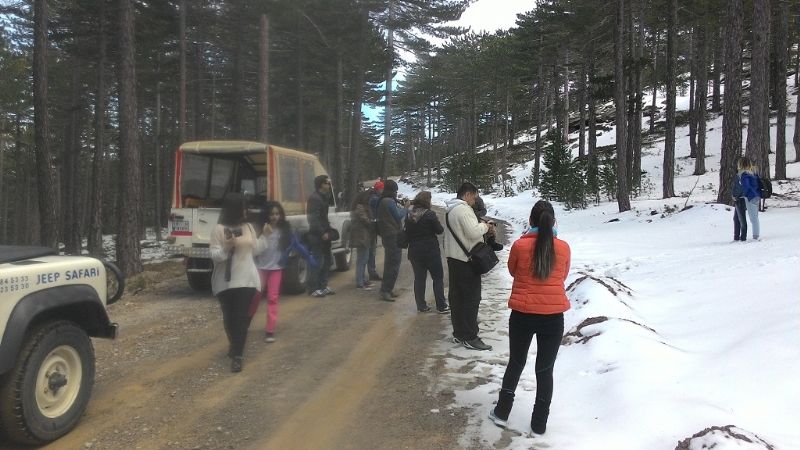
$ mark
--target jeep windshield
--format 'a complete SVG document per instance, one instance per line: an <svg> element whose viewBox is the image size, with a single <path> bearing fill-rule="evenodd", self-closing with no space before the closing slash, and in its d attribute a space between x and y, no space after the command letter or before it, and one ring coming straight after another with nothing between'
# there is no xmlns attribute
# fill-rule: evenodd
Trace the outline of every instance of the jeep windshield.
<svg viewBox="0 0 800 450"><path fill-rule="evenodd" d="M181 199L184 207L219 207L224 196L230 192L247 193L257 197L266 195L266 171L258 170L259 162L265 159L263 154L202 154L184 153L181 161L180 178L180 185Z"/></svg>

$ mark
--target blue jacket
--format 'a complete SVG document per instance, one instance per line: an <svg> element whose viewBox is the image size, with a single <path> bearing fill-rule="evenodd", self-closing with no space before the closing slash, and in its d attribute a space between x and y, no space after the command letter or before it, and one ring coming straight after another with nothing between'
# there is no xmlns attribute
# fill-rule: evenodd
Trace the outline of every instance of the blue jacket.
<svg viewBox="0 0 800 450"><path fill-rule="evenodd" d="M744 171L741 175L741 183L744 191L744 195L748 200L752 200L760 196L758 179L756 175L748 171Z"/></svg>

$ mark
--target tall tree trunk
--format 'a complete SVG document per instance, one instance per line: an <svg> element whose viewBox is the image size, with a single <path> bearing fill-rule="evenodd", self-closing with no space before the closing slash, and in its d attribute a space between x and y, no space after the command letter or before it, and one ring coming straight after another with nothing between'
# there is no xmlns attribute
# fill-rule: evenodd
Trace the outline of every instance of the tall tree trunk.
<svg viewBox="0 0 800 450"><path fill-rule="evenodd" d="M120 219L117 238L117 259L120 269L128 276L142 272L141 251L139 236L139 227L141 223L142 186L141 179L141 158L137 135L137 112L134 29L135 25L134 0L119 0L119 19L118 44L119 60L117 68L118 72L119 95L120 156L122 180L120 210L119 215Z"/></svg>
<svg viewBox="0 0 800 450"><path fill-rule="evenodd" d="M35 138L39 212L41 225L39 243L45 246L53 248L58 248L58 229L59 207L54 156L50 148L48 121L48 91L47 42L48 12L46 0L35 0L33 5L34 13L33 85L34 127Z"/></svg>
<svg viewBox="0 0 800 450"><path fill-rule="evenodd" d="M675 196L674 190L675 158L675 129L676 95L677 31L677 0L669 0L667 31L666 86L666 121L662 187L663 198L670 198Z"/></svg>
<svg viewBox="0 0 800 450"><path fill-rule="evenodd" d="M541 129L544 119L546 104L547 90L544 83L543 74L543 66L540 61L538 65L538 94L539 98L537 106L538 110L536 124L536 135L534 161L533 178L533 185L538 187L540 178L541 143ZM541 37L540 39L540 46L541 44Z"/></svg>
<svg viewBox="0 0 800 450"><path fill-rule="evenodd" d="M237 26L234 32L236 43L233 58L234 71L233 82L233 107L231 113L231 131L233 139L241 139L245 138L243 124L244 119L245 97L244 89L245 77L245 64L246 54L244 38L246 33L244 33L246 18L246 4L245 0L236 0L233 5L236 9Z"/></svg>
<svg viewBox="0 0 800 450"><path fill-rule="evenodd" d="M394 65L394 0L389 0L388 6L389 18L389 22L387 32L387 38L388 60L386 78L385 100L384 121L384 134L383 153L381 169L381 178L385 180L388 175L389 165L389 158L391 150L392 116L392 88Z"/></svg>
<svg viewBox="0 0 800 450"><path fill-rule="evenodd" d="M510 111L511 93L510 88L506 87L505 114L505 140L506 142L502 149L499 174L500 174L503 191L503 196L507 195L506 192L506 171L508 150L510 146Z"/></svg>
<svg viewBox="0 0 800 450"><path fill-rule="evenodd" d="M336 86L335 90L336 94L335 117L334 142L335 147L334 152L334 181L339 184L333 186L335 190L334 195L338 192L342 192L345 187L344 166L347 161L344 148L344 93L343 64L343 57L341 50L342 42L337 43L336 58Z"/></svg>
<svg viewBox="0 0 800 450"><path fill-rule="evenodd" d="M788 18L789 14L787 2L778 0L775 6L776 13L775 17L776 21L774 34L775 38L775 62L777 70L775 91L776 95L777 119L775 180L786 180L786 134L787 112L787 84L786 86L788 55Z"/></svg>
<svg viewBox="0 0 800 450"><path fill-rule="evenodd" d="M656 30L654 37L653 56L652 85L653 89L652 94L652 101L650 115L649 132L653 134L655 125L657 106L658 74L658 53L660 33Z"/></svg>
<svg viewBox="0 0 800 450"><path fill-rule="evenodd" d="M632 173L629 174L632 185L638 189L641 183L642 148L642 130L643 110L642 106L643 98L643 68L642 61L644 54L644 14L642 0L636 0L637 13L638 17L637 41L634 54L635 62L635 71L633 75L634 117L634 121L631 132L633 137L632 141L633 145L633 162Z"/></svg>
<svg viewBox="0 0 800 450"><path fill-rule="evenodd" d="M624 36L627 36L627 55L623 57L623 72L625 76L625 83L624 88L626 103L626 139L625 143L626 155L626 162L625 173L627 178L628 190L629 193L635 190L635 184L633 180L633 161L636 157L635 142L634 144L636 132L634 123L635 121L635 94L636 50L634 5L637 0L630 0L628 3L628 12L626 15L626 22ZM628 61L627 68L624 62Z"/></svg>
<svg viewBox="0 0 800 450"><path fill-rule="evenodd" d="M71 69L70 91L70 101L67 110L67 123L64 141L64 154L62 168L62 235L65 247L65 253L73 255L81 255L81 243L79 225L79 212L77 207L79 194L78 183L78 176L80 152L80 133L79 128L80 92L79 69L82 64L74 57Z"/></svg>
<svg viewBox="0 0 800 450"><path fill-rule="evenodd" d="M563 80L564 98L562 106L562 112L563 116L562 121L563 125L562 132L562 141L565 146L569 146L569 111L570 107L569 92L569 50L566 48L564 55L564 71Z"/></svg>
<svg viewBox="0 0 800 450"><path fill-rule="evenodd" d="M705 161L706 127L706 117L708 85L707 75L708 73L708 63L707 59L708 51L708 46L706 36L708 26L707 24L706 11L704 6L699 6L703 9L697 29L697 43L696 50L698 55L697 62L697 84L695 92L696 101L695 114L697 126L697 138L696 155L694 175L701 175L706 172Z"/></svg>
<svg viewBox="0 0 800 450"><path fill-rule="evenodd" d="M154 146L155 157L154 160L155 164L154 185L154 217L153 224L157 242L161 242L163 238L161 233L162 229L163 206L162 205L164 196L161 187L163 183L162 152L161 148L162 144L161 139L162 123L161 102L161 81L156 81L155 117ZM160 73L160 62L157 72Z"/></svg>
<svg viewBox="0 0 800 450"><path fill-rule="evenodd" d="M627 152L625 147L627 137L625 112L626 108L624 66L623 67L624 47L623 33L625 20L624 11L624 0L617 0L617 5L614 38L615 80L615 106L617 163L616 167L617 183L617 200L620 213L631 209L628 188L628 177L626 169Z"/></svg>
<svg viewBox="0 0 800 450"><path fill-rule="evenodd" d="M8 217L7 213L8 209L8 199L9 197L4 190L5 181L5 168L4 166L6 150L6 119L4 115L0 117L0 243L7 243L7 227Z"/></svg>
<svg viewBox="0 0 800 450"><path fill-rule="evenodd" d="M179 94L178 117L178 121L180 144L187 141L186 119L187 97L187 71L186 67L187 53L186 25L187 11L187 4L186 0L180 0L179 23Z"/></svg>
<svg viewBox="0 0 800 450"><path fill-rule="evenodd" d="M295 51L296 57L295 75L296 81L296 142L297 148L304 149L305 141L304 109L303 60L303 52L304 48L303 41L303 33L301 32L302 20L302 13L298 11L297 18L296 32L297 38L297 46Z"/></svg>
<svg viewBox="0 0 800 450"><path fill-rule="evenodd" d="M209 136L203 123L204 96L204 51L202 43L195 43L195 82L193 94L194 103L193 110L194 115L193 126L193 136L195 140L199 140ZM241 139L240 133L241 131L241 114L238 110L242 107L237 103L236 111L232 116L232 129L238 127L239 131L234 134L234 139ZM240 115L233 120L233 115ZM233 94L235 99L237 94ZM236 83L236 77L233 82Z"/></svg>
<svg viewBox="0 0 800 450"><path fill-rule="evenodd" d="M580 75L580 83L579 87L580 91L579 100L579 142L578 149L580 158L584 157L586 153L586 114L587 92L588 87L586 80L587 75L586 70L586 64L585 61L581 64Z"/></svg>
<svg viewBox="0 0 800 450"><path fill-rule="evenodd" d="M90 182L90 216L87 243L89 254L96 257L104 257L102 236L103 220L103 197L104 163L106 96L106 77L105 70L107 54L106 31L107 24L105 11L106 1L100 1L98 9L98 26L97 30L98 48L98 59L96 72L97 82L95 98L94 119L94 144Z"/></svg>
<svg viewBox="0 0 800 450"><path fill-rule="evenodd" d="M593 79L593 76L595 68L595 61L594 46L593 42L590 42L589 47L588 87L587 91L588 101L587 100L588 108L588 155L595 155L596 151L597 136L596 135L596 103ZM595 157L592 161L598 161Z"/></svg>
<svg viewBox="0 0 800 450"><path fill-rule="evenodd" d="M697 124L696 101L697 60L696 41L696 37L698 25L696 23L689 38L689 52L688 59L690 66L690 77L689 84L690 88L689 101L689 129L690 157L696 159L697 151Z"/></svg>
<svg viewBox="0 0 800 450"><path fill-rule="evenodd" d="M260 19L259 61L258 90L258 113L257 136L258 141L268 144L268 102L269 72L269 20L267 14L261 14Z"/></svg>
<svg viewBox="0 0 800 450"><path fill-rule="evenodd" d="M737 170L736 159L741 155L742 147L742 133L741 102L742 80L741 68L742 64L743 10L743 0L728 0L728 6L726 16L725 47L726 51L725 60L725 84L723 108L723 126L721 148L719 185L717 203L731 204L733 202L731 188L735 180Z"/></svg>
<svg viewBox="0 0 800 450"><path fill-rule="evenodd" d="M713 73L713 85L712 104L711 111L717 113L721 111L721 74L723 70L723 56L725 48L725 43L723 30L721 25L721 21L718 18L715 22L714 38Z"/></svg>
<svg viewBox="0 0 800 450"><path fill-rule="evenodd" d="M800 89L796 89L796 108L793 140L793 144L795 151L795 162L800 162Z"/></svg>
<svg viewBox="0 0 800 450"><path fill-rule="evenodd" d="M366 35L369 24L368 11L364 8L359 12L358 45L355 66L354 96L352 125L349 133L351 145L347 167L347 182L345 188L346 205L349 206L357 194L360 175L360 150L362 119L362 110L364 94L366 88L364 70L366 51ZM428 181L430 185L430 163Z"/></svg>
<svg viewBox="0 0 800 450"><path fill-rule="evenodd" d="M768 158L769 148L769 95L768 82L770 9L769 0L754 0L752 60L751 65L751 78L750 105L748 117L748 129L745 155L758 167L759 174L763 177L769 178L769 162Z"/></svg>

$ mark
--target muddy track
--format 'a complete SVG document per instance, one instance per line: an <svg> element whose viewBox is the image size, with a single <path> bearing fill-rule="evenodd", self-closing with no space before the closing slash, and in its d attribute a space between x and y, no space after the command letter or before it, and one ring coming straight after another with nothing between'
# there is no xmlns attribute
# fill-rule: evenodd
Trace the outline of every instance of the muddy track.
<svg viewBox="0 0 800 450"><path fill-rule="evenodd" d="M120 324L120 336L116 341L94 340L97 362L97 378L88 410L75 430L45 449L222 449L271 448L338 449L457 448L472 411L452 409L453 392L437 383L445 366L443 357L431 355L432 346L450 337L449 316L415 311L410 266L405 256L397 286L402 295L395 304L377 300L377 289L368 293L354 289L354 272L332 273L331 284L338 294L318 300L304 295L282 297L275 344L262 342L266 306L263 302L250 328L243 373L230 374L226 340L217 301L210 295L190 291L178 261L149 266L148 284L135 295L128 294L109 309L113 320ZM0 442L0 448L18 448L6 442ZM433 299L429 280L428 299Z"/></svg>

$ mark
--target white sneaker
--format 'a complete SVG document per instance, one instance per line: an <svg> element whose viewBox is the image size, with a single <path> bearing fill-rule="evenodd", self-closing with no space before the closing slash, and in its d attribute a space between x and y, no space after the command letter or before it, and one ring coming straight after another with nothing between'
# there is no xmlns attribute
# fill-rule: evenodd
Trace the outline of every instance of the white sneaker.
<svg viewBox="0 0 800 450"><path fill-rule="evenodd" d="M327 287L321 290L324 294L325 295L335 295L336 293L334 290L329 287Z"/></svg>
<svg viewBox="0 0 800 450"><path fill-rule="evenodd" d="M325 297L326 294L325 294L324 290L320 289L316 290L311 293L311 297L318 298Z"/></svg>
<svg viewBox="0 0 800 450"><path fill-rule="evenodd" d="M507 426L507 420L500 419L494 412L493 408L489 413L488 417L494 424L500 428L506 428Z"/></svg>

